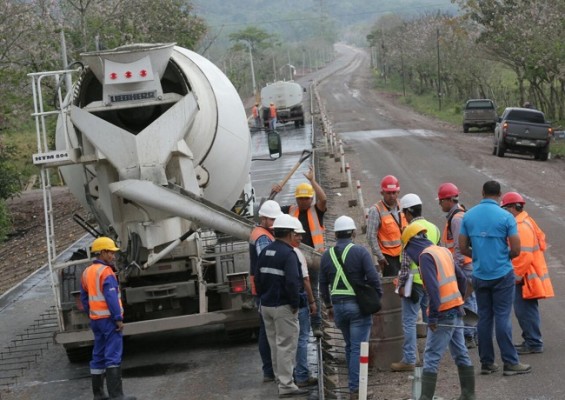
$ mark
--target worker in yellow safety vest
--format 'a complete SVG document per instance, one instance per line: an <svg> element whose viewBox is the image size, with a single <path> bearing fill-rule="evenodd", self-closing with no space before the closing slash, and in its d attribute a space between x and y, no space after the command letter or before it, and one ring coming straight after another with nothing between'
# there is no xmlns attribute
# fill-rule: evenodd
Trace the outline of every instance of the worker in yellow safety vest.
<svg viewBox="0 0 565 400"><path fill-rule="evenodd" d="M418 265L424 286L429 298L428 315L428 331L425 348L421 395L419 400L432 400L434 397L440 361L446 349L450 349L451 355L457 365L461 390L460 400L475 400L475 387L474 368L465 345L462 324L464 297L467 286L467 279L461 270L455 267L452 255L446 248L435 245L426 237L426 228L418 222L413 222L403 232L401 238L406 254Z"/></svg>
<svg viewBox="0 0 565 400"><path fill-rule="evenodd" d="M515 217L520 238L521 248L520 254L512 260L516 282L516 288L514 300L514 311L522 331L523 342L516 346L518 354L543 353L543 343L541 331L541 321L538 304L538 299L554 297L554 292L543 253L546 248L545 235L534 220L524 209L525 200L518 192L508 192L502 196L501 207L507 210Z"/></svg>

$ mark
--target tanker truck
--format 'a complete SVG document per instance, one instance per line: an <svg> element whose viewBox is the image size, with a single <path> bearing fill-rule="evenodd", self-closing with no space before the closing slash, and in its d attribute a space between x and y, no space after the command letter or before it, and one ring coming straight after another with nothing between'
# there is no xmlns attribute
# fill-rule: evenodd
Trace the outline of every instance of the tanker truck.
<svg viewBox="0 0 565 400"><path fill-rule="evenodd" d="M54 340L64 346L71 362L88 359L93 339L88 320L78 301L82 271L93 261L88 248L94 237L102 235L113 238L120 248L116 266L125 313L125 336L221 324L231 337L242 338L254 332L259 323L257 310L246 310L242 305L249 299L248 280L248 238L252 228L253 192L250 180L251 141L244 108L235 88L223 73L206 58L174 44L131 44L111 50L82 53L81 69L31 73L39 152L33 155L33 161L40 169L44 196L47 243L51 276L59 327ZM64 182L90 215L74 217L90 233L75 245L77 251L65 259L57 255L56 230L52 219L51 184L53 168L57 168ZM55 86L58 106L51 110L45 98ZM48 118L57 117L54 142L50 137ZM64 85L72 89L63 94Z"/></svg>
<svg viewBox="0 0 565 400"><path fill-rule="evenodd" d="M296 128L304 125L304 112L302 103L304 88L299 84L293 81L278 81L265 86L261 91L261 103L263 115L263 121L265 121L265 127L268 127L269 115L269 108L271 103L275 104L277 111L277 122L280 123L294 122Z"/></svg>

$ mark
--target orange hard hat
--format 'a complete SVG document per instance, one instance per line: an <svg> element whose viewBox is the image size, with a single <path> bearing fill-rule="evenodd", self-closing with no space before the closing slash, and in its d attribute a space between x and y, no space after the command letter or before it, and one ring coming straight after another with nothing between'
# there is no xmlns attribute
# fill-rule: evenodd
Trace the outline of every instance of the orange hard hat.
<svg viewBox="0 0 565 400"><path fill-rule="evenodd" d="M519 204L523 205L525 204L525 200L523 198L519 193L515 192L508 192L502 196L501 203L501 207L503 207L510 204Z"/></svg>
<svg viewBox="0 0 565 400"><path fill-rule="evenodd" d="M440 185L438 189L438 200L446 199L450 199L456 197L461 193L455 184L448 182Z"/></svg>
<svg viewBox="0 0 565 400"><path fill-rule="evenodd" d="M380 185L382 191L389 192L396 192L400 190L399 182L397 178L391 175L387 175L381 180Z"/></svg>

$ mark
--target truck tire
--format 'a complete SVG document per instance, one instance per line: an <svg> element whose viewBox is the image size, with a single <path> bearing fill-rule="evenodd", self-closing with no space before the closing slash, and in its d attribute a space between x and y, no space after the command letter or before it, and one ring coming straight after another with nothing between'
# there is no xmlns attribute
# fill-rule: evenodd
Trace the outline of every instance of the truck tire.
<svg viewBox="0 0 565 400"><path fill-rule="evenodd" d="M469 131L469 125L465 124L463 126L463 131L464 133L468 133Z"/></svg>
<svg viewBox="0 0 565 400"><path fill-rule="evenodd" d="M504 157L505 151L505 146L503 140L499 140L496 147L496 155L499 157Z"/></svg>
<svg viewBox="0 0 565 400"><path fill-rule="evenodd" d="M85 346L83 347L66 347L65 349L68 359L70 363L82 363L90 361L92 354L93 346Z"/></svg>
<svg viewBox="0 0 565 400"><path fill-rule="evenodd" d="M543 161L547 161L549 157L549 146L548 146L539 150L535 155L535 159L538 160Z"/></svg>
<svg viewBox="0 0 565 400"><path fill-rule="evenodd" d="M297 120L294 122L295 128L299 128L300 126L300 122L301 121Z"/></svg>

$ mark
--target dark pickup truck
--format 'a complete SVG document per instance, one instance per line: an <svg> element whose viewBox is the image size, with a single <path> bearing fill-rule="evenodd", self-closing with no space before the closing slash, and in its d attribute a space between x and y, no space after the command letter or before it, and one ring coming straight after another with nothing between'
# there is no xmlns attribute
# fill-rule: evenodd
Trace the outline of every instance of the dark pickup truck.
<svg viewBox="0 0 565 400"><path fill-rule="evenodd" d="M502 115L498 120L494 133L494 143L493 154L503 158L505 152L523 154L533 154L535 159L544 161L548 160L550 144L553 134L553 130L542 112L534 109L520 108L514 108L510 107L505 109Z"/></svg>

